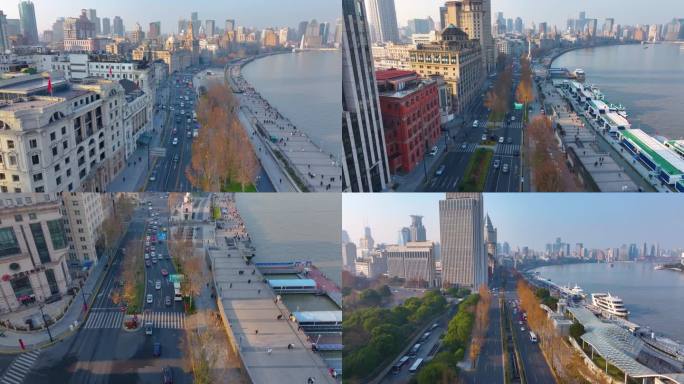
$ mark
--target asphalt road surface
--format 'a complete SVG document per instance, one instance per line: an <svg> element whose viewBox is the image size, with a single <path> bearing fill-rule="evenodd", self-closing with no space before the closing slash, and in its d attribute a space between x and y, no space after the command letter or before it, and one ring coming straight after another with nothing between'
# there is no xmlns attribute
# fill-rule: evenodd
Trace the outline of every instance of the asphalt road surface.
<svg viewBox="0 0 684 384"><path fill-rule="evenodd" d="M165 257L169 254L164 243L155 247L163 254L164 258L146 269L146 291L154 296L153 305L145 304L146 315L154 324L152 336L146 335L143 329L133 332L123 331L123 315L119 305L113 303L110 296L121 280L122 249L117 253L86 321L77 333L52 347L44 350L23 382L32 384L73 383L103 384L152 383L161 383L161 371L164 366L172 367L175 383L192 383L192 376L184 369L181 340L185 332L182 328L184 321L181 304L172 301L172 306L166 307L163 299L167 294L173 296L173 290L161 273L162 267L174 274L173 264ZM147 205L138 207L122 244L130 240L143 238L152 212ZM160 225L167 226L168 217L167 200L157 195L146 194L154 210L159 213L158 219ZM154 342L161 342L162 352L161 357L153 357L152 350ZM162 281L162 289L156 290L154 284L158 280Z"/></svg>

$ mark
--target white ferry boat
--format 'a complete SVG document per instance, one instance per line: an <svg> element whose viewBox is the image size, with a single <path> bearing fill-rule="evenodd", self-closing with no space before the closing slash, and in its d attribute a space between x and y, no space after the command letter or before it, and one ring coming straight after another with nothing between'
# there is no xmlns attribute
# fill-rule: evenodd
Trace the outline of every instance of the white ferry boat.
<svg viewBox="0 0 684 384"><path fill-rule="evenodd" d="M626 318L629 313L625 307L621 298L614 296L609 293L591 293L592 301L592 305L612 315Z"/></svg>

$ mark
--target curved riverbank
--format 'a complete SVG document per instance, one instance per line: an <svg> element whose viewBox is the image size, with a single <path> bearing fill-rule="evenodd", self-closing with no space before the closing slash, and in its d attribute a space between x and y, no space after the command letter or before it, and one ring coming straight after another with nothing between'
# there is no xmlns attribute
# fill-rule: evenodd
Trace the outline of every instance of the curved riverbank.
<svg viewBox="0 0 684 384"><path fill-rule="evenodd" d="M673 139L684 138L684 115L681 109L681 100L684 95L684 51L676 44L659 44L637 45L632 44L604 46L570 50L559 55L552 62L553 67L582 68L586 74L586 83L596 85L611 102L624 105L629 115L628 119L634 128L639 128L652 135L658 135Z"/></svg>

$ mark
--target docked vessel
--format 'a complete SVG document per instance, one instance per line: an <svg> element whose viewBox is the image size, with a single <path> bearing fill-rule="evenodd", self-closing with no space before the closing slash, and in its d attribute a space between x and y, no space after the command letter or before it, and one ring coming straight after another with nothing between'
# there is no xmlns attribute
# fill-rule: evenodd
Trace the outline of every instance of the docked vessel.
<svg viewBox="0 0 684 384"><path fill-rule="evenodd" d="M621 298L614 296L609 293L591 293L592 301L592 305L611 315L626 318L629 313L625 307L623 302Z"/></svg>

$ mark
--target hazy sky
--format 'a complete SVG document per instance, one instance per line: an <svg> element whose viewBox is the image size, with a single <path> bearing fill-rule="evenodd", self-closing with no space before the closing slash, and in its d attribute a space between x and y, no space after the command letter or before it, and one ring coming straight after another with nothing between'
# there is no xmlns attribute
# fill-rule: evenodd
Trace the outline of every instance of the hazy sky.
<svg viewBox="0 0 684 384"><path fill-rule="evenodd" d="M579 11L586 11L586 17L602 20L608 17L614 18L617 24L637 24L666 23L674 17L684 17L684 0L656 0L653 6L640 0L527 0L491 0L493 16L500 11L504 13L504 18L512 18L521 17L526 25L546 21L551 25L555 24L560 27L565 27L567 18L578 18ZM406 20L414 18L423 18L430 16L439 24L439 7L445 4L445 0L395 0L398 21L401 26L406 25ZM599 26L603 24L600 20Z"/></svg>
<svg viewBox="0 0 684 384"><path fill-rule="evenodd" d="M223 28L225 19L235 19L238 25L255 27L282 26L296 27L300 21L315 19L322 21L334 22L341 14L341 4L339 0L207 0L200 1L173 0L33 0L35 5L39 34L44 30L50 29L57 17L79 17L81 9L96 9L98 18L109 17L112 21L114 16L122 17L126 30L131 30L136 22L140 23L144 31L148 31L149 23L153 21L161 21L163 33L176 32L178 20L182 18L190 19L191 12L197 11L199 20L211 19L216 21L217 27ZM11 18L19 18L18 8L19 0L0 0L0 9Z"/></svg>
<svg viewBox="0 0 684 384"><path fill-rule="evenodd" d="M498 229L499 242L507 241L513 246L530 246L537 250L543 250L544 245L560 236L564 242L582 242L588 247L601 247L618 246L624 243L660 242L665 247L684 247L684 238L681 231L684 226L684 196L677 194L608 194L560 193L552 194L530 193L484 194L485 213L489 213L494 226ZM439 200L444 199L444 194L416 193L398 193L394 194L343 194L343 227L357 245L365 224L370 225L375 242L397 243L397 231L410 225L409 215L416 214L425 216L423 220L429 240L439 240Z"/></svg>

